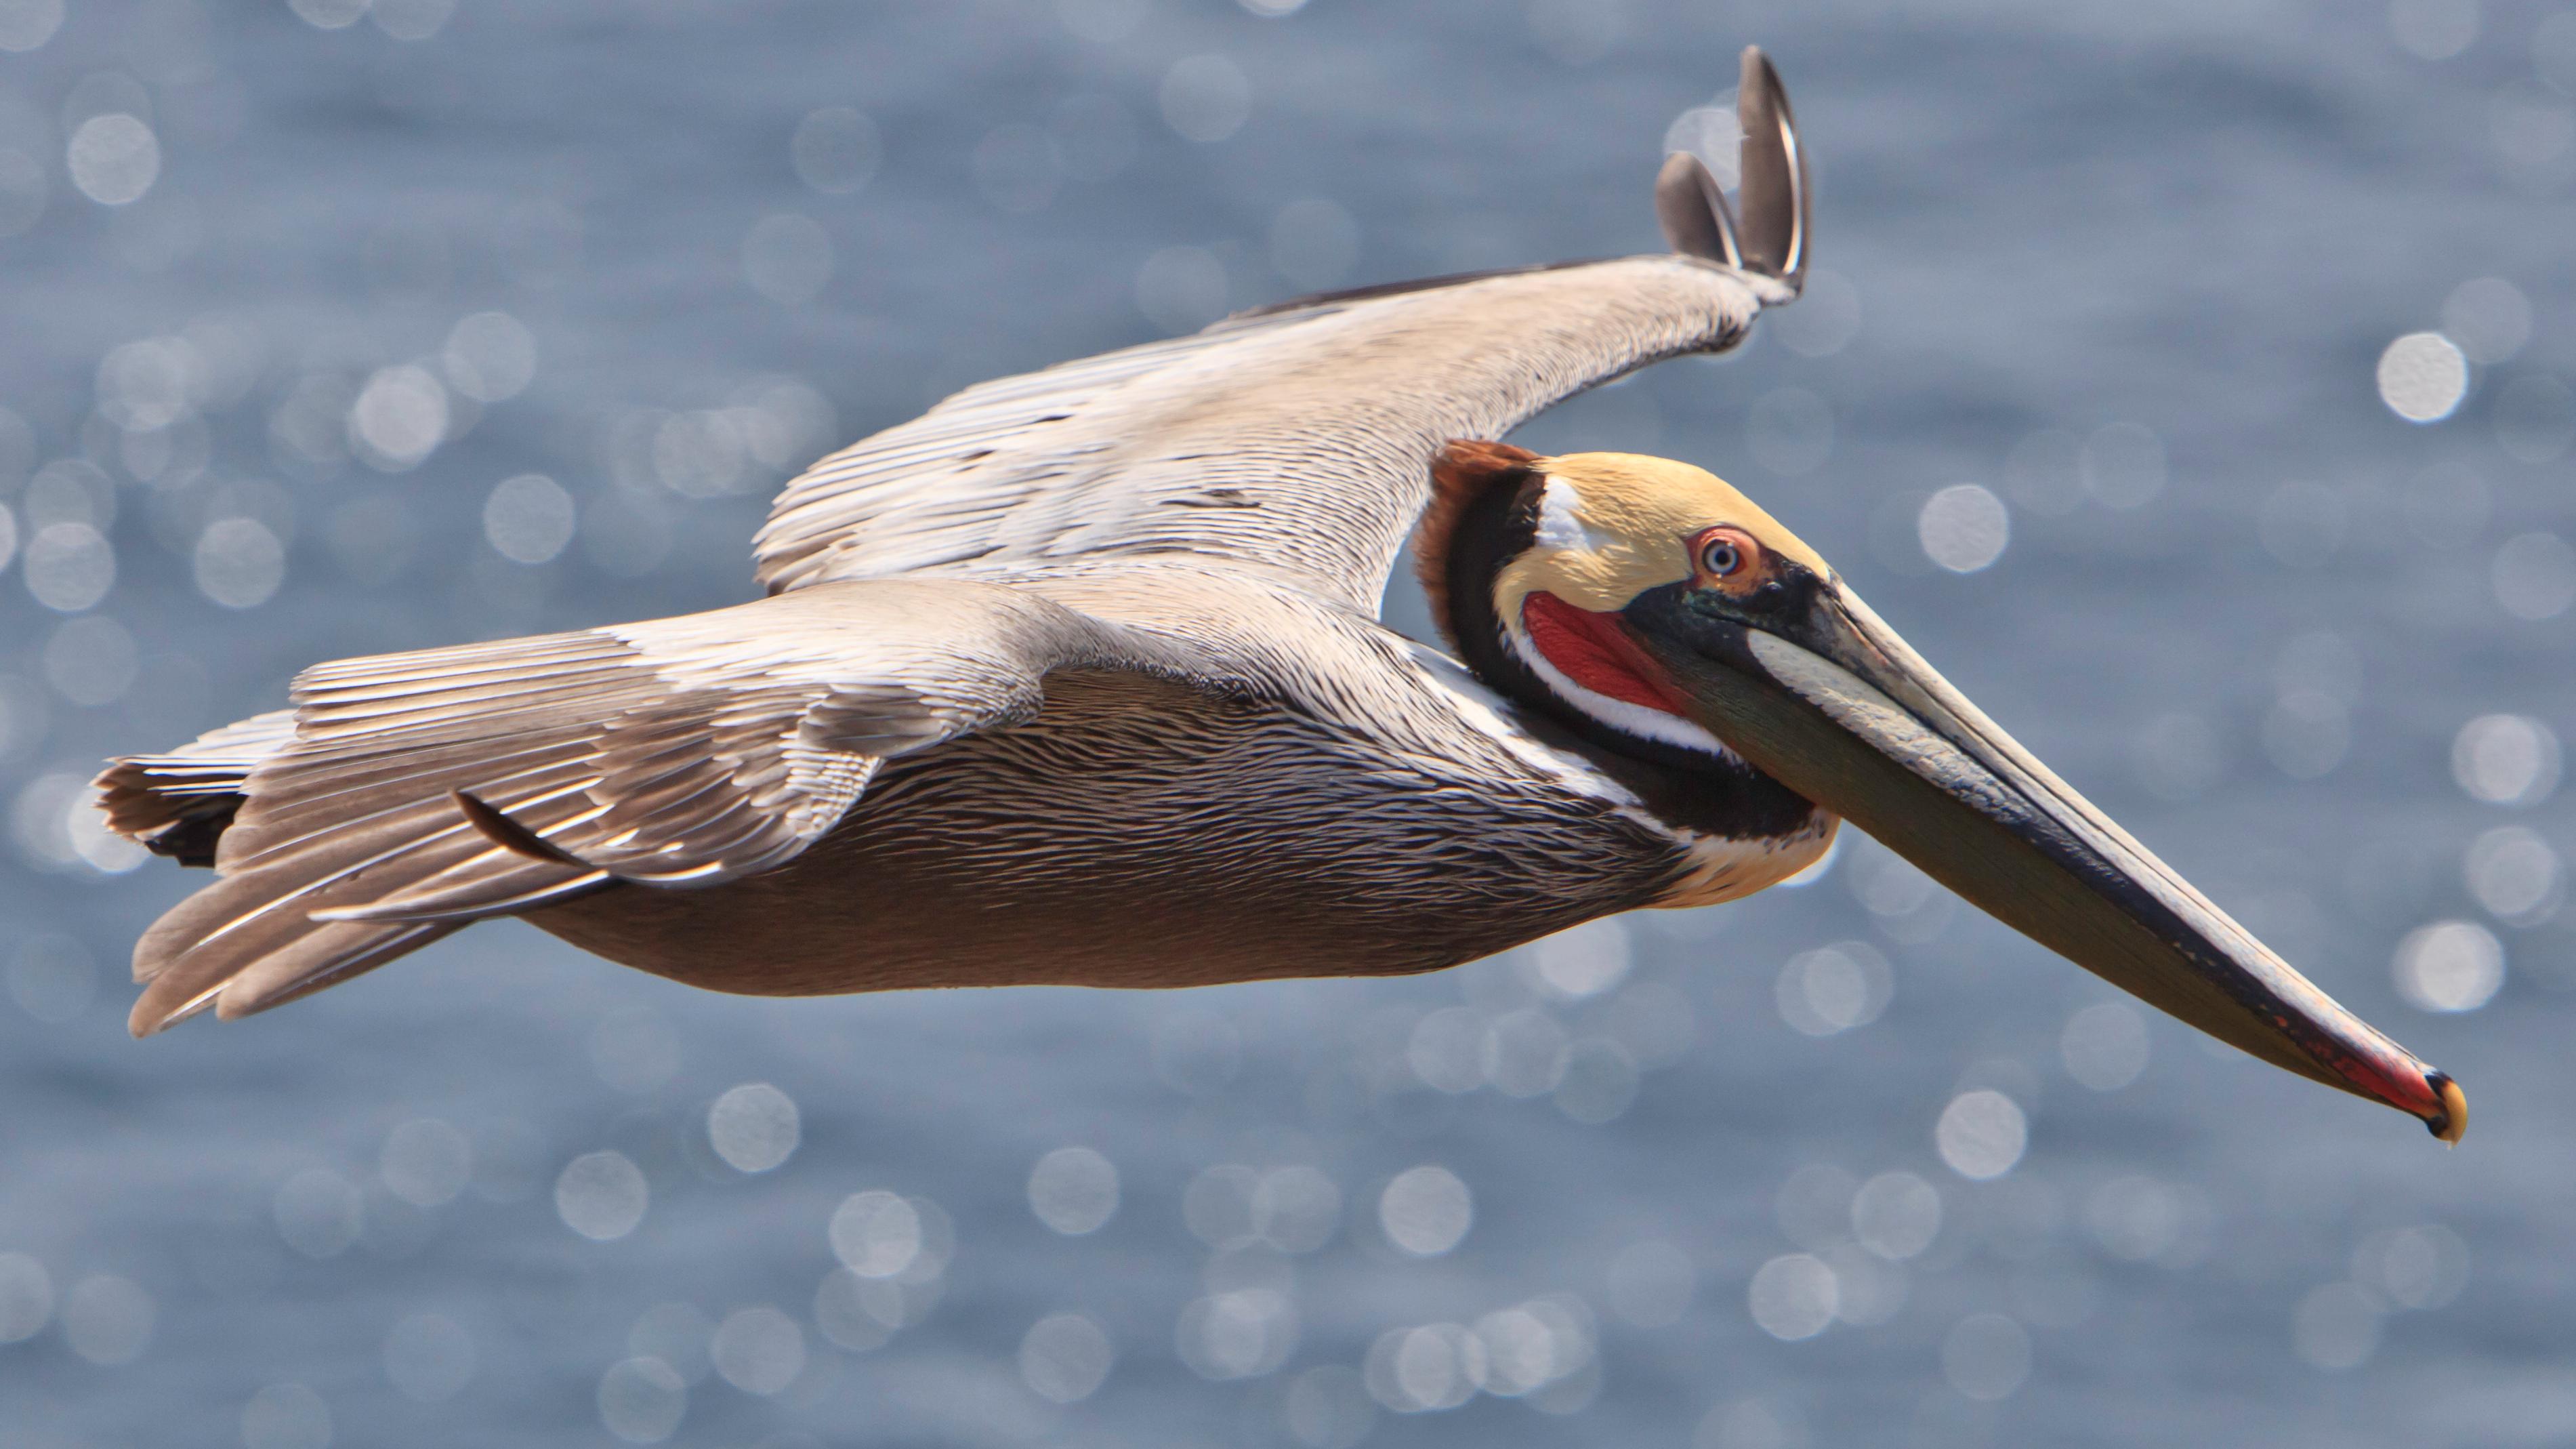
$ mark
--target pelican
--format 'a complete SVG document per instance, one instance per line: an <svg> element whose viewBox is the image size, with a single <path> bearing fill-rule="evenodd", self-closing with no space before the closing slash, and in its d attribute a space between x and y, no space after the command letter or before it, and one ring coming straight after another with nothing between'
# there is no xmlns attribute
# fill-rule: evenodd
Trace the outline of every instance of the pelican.
<svg viewBox="0 0 2576 1449"><path fill-rule="evenodd" d="M706 989L778 995L1031 983L1140 987L1436 971L1618 911L1701 906L1753 894L1816 862L1846 819L2007 924L2150 1004L2269 1063L2414 1115L2447 1143L2466 1128L2460 1088L2325 995L2015 743L1899 638L1818 553L1741 492L1689 463L1611 453L1544 457L1492 440L1559 400L1664 358L1736 347L1762 310L1797 298L1810 249L1807 172L1788 102L1767 59L1748 49L1739 94L1742 180L1735 207L1695 157L1668 158L1654 196L1671 253L1440 279L1305 299L1233 317L1198 333L978 385L819 462L785 488L755 543L763 599L707 613L315 665L295 681L292 704L162 754L113 760L99 784L111 828L215 877L153 925L135 948L138 1036L207 1009L238 1018L343 982L486 917L514 916L610 960ZM1375 615L1407 538L1451 655L1408 641Z"/></svg>

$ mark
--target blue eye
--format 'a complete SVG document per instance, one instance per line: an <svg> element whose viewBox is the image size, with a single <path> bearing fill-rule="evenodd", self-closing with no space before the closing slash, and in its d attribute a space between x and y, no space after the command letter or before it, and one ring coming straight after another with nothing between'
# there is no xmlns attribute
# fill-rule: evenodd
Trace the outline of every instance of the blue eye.
<svg viewBox="0 0 2576 1449"><path fill-rule="evenodd" d="M1701 568L1709 575L1723 577L1731 575L1741 568L1743 561L1742 551L1735 542L1721 537L1703 544L1700 557Z"/></svg>

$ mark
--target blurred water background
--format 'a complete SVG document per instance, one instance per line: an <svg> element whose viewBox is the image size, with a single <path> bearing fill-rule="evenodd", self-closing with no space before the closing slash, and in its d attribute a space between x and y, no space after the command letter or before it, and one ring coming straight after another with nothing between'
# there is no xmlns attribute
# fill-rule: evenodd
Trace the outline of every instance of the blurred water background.
<svg viewBox="0 0 2576 1449"><path fill-rule="evenodd" d="M2569 725L2576 418L2576 10L2512 3L1974 5L977 0L949 5L438 0L0 0L0 1445L1226 1445L2561 1444L2576 1438L2576 1157L2559 737ZM1813 149L1821 271L1737 358L1673 364L1542 419L1521 442L1661 452L1712 466L1797 527L1974 699L2336 995L2463 1080L2478 1110L2455 1155L2405 1120L2206 1045L1995 925L1856 836L1818 880L1723 909L1628 918L1439 977L1127 995L1049 989L771 1003L690 993L498 923L274 1016L129 1042L124 961L135 933L195 882L100 835L79 802L95 762L274 706L312 660L675 612L748 598L747 535L796 466L976 379L1155 337L1307 289L1658 247L1646 190L1663 145L1725 144L1721 95L1747 41L1778 58Z"/></svg>

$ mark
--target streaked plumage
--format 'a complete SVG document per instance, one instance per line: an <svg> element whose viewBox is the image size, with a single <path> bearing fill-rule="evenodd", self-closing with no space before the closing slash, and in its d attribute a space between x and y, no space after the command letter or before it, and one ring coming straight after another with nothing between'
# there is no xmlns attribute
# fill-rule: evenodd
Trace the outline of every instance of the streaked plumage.
<svg viewBox="0 0 2576 1449"><path fill-rule="evenodd" d="M237 1017L337 983L489 915L516 915L614 960L707 988L774 994L1037 982L1148 986L1444 968L1612 911L1729 900L1812 862L1849 814L2020 927L2151 1000L2293 1070L2394 1102L2456 1136L2458 1091L2328 1001L2073 796L1896 642L1807 547L1730 487L1688 465L1606 455L1546 460L1487 443L1555 401L1659 359L1734 347L1763 308L1795 299L1809 243L1804 163L1775 75L1747 52L1742 226L1698 162L1675 156L1657 182L1657 209L1678 252L1345 293L1235 318L1197 334L979 385L820 462L785 489L756 543L765 599L705 614L315 666L296 681L293 707L109 769L101 786L114 828L218 875L138 943L138 1033L209 1007ZM1462 665L1377 623L1386 576L1409 534ZM2000 820L2009 867L1943 856ZM1883 780L1849 735L1913 772Z"/></svg>

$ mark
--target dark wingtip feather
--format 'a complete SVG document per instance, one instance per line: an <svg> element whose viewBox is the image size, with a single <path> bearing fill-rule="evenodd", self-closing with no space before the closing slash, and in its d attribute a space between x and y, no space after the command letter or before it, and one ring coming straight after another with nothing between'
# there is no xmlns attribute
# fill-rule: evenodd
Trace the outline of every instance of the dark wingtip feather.
<svg viewBox="0 0 2576 1449"><path fill-rule="evenodd" d="M1776 278L1794 290L1802 287L1807 261L1811 196L1804 154L1786 94L1775 68L1758 47L1747 47L1743 55L1737 112L1742 126L1741 241L1745 268Z"/></svg>
<svg viewBox="0 0 2576 1449"><path fill-rule="evenodd" d="M1741 269L1743 258L1731 213L1716 180L1699 157L1683 151L1668 155L1656 179L1655 194L1657 216L1668 243L1676 252Z"/></svg>

